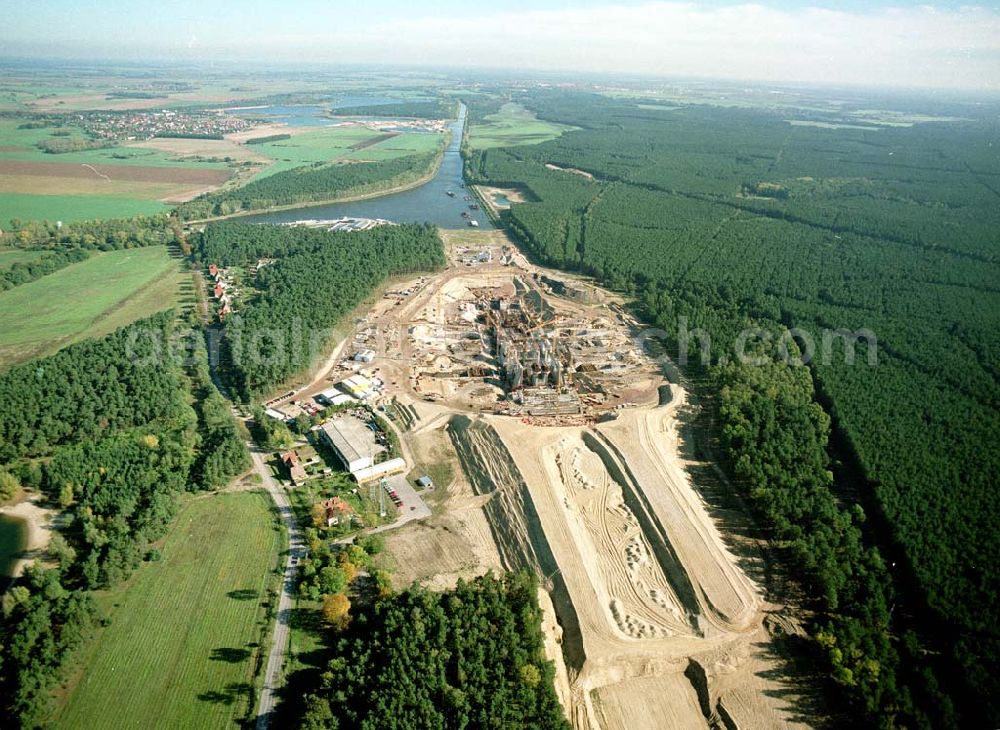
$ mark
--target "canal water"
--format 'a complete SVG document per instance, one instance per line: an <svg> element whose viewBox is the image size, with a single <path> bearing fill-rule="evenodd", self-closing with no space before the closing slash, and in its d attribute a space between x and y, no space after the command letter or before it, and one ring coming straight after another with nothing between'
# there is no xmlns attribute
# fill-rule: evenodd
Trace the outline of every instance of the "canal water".
<svg viewBox="0 0 1000 730"><path fill-rule="evenodd" d="M283 223L306 219L332 219L342 217L367 218L379 218L398 223L427 222L446 228L459 228L468 226L467 220L461 216L463 212L468 212L472 220L476 220L481 228L492 228L491 223L483 211L469 209L470 201L463 200L465 195L472 195L463 186L463 163L460 152L462 134L467 112L465 105L461 105L457 120L451 123L451 139L437 174L428 182L416 188L403 192L354 202L307 207L243 217L238 220L259 223ZM449 191L455 193L454 197L447 195Z"/></svg>

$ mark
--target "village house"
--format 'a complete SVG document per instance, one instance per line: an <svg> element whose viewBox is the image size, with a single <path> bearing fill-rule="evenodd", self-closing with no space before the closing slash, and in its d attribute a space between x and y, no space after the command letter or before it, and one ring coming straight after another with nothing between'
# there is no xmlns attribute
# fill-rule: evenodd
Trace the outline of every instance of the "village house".
<svg viewBox="0 0 1000 730"><path fill-rule="evenodd" d="M304 467L302 464L298 454L294 451L289 451L281 454L281 459L283 463L288 470L292 483L297 486L303 483L308 477Z"/></svg>
<svg viewBox="0 0 1000 730"><path fill-rule="evenodd" d="M339 497L335 496L322 503L327 528L340 524L340 520L354 511L349 504Z"/></svg>

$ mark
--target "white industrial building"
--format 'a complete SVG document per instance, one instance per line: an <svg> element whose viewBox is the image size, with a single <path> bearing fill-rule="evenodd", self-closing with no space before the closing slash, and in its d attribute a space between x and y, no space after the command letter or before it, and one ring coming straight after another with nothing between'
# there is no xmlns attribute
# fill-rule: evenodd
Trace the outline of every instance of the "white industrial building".
<svg viewBox="0 0 1000 730"><path fill-rule="evenodd" d="M352 476L359 482L370 481L394 474L406 471L406 461L402 458L398 457L352 472Z"/></svg>
<svg viewBox="0 0 1000 730"><path fill-rule="evenodd" d="M321 438L335 453L348 471L352 473L372 466L376 455L386 450L376 442L374 434L365 423L356 418L347 416L330 419L320 427Z"/></svg>
<svg viewBox="0 0 1000 730"><path fill-rule="evenodd" d="M320 403L329 406L338 406L355 402L354 398L335 387L324 390L313 397Z"/></svg>
<svg viewBox="0 0 1000 730"><path fill-rule="evenodd" d="M362 375L358 374L349 377L339 383L338 387L348 394L360 400L366 400L375 394L375 384L368 378Z"/></svg>
<svg viewBox="0 0 1000 730"><path fill-rule="evenodd" d="M376 354L374 350L370 349L365 349L358 352L354 355L354 361L364 363L370 363L374 361Z"/></svg>

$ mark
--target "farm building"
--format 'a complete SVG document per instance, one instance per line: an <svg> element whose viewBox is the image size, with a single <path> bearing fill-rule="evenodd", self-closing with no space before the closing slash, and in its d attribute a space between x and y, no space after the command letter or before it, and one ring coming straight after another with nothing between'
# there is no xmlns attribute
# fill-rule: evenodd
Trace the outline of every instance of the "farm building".
<svg viewBox="0 0 1000 730"><path fill-rule="evenodd" d="M320 427L321 438L335 453L347 470L353 474L358 471L372 466L375 456L386 449L377 443L373 431L362 421L353 417L338 417L329 420Z"/></svg>

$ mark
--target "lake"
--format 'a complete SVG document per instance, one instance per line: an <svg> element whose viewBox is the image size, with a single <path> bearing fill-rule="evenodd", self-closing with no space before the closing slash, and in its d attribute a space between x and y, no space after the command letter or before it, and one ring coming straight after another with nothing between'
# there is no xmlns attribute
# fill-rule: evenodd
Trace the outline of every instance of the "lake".
<svg viewBox="0 0 1000 730"><path fill-rule="evenodd" d="M386 105L409 101L426 101L428 97L418 97L407 99L388 97L347 96L331 96L327 105L271 105L248 108L231 108L224 111L237 116L248 118L261 118L273 123L282 123L292 126L322 126L334 124L337 120L329 115L328 111L331 107L346 111L353 107Z"/></svg>
<svg viewBox="0 0 1000 730"><path fill-rule="evenodd" d="M26 522L22 519L4 514L0 514L0 587L4 586L19 556L24 550L27 544L28 531Z"/></svg>
<svg viewBox="0 0 1000 730"><path fill-rule="evenodd" d="M461 104L458 119L450 124L452 136L437 174L428 182L414 189L394 194L354 202L312 206L277 212L259 214L239 218L243 221L261 223L284 223L303 219L368 218L382 218L396 223L427 222L446 228L460 228L469 225L461 213L468 212L481 228L491 228L492 224L482 210L469 210L470 201L463 200L465 195L472 195L463 186L463 163L460 152L462 132L466 119L466 106ZM455 192L455 197L447 196L448 191Z"/></svg>

